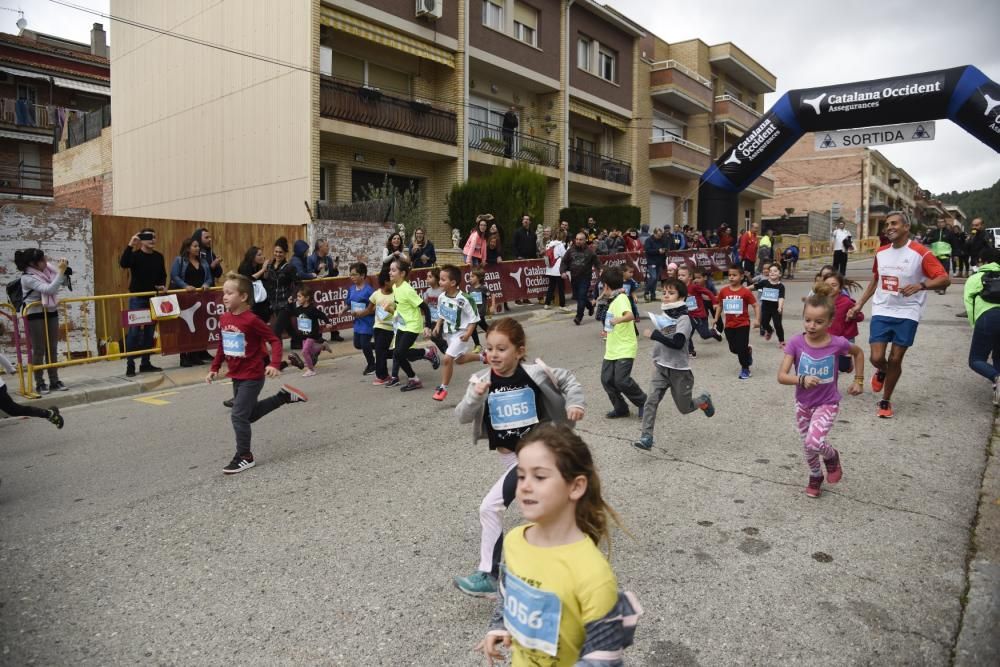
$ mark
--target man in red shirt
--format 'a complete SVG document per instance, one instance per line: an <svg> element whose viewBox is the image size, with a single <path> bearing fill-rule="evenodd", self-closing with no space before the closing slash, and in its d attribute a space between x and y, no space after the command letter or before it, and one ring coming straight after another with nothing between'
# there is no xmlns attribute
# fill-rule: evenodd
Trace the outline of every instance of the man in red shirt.
<svg viewBox="0 0 1000 667"><path fill-rule="evenodd" d="M749 230L740 237L738 250L742 268L748 280L753 277L756 263L759 241L759 223L753 222Z"/></svg>

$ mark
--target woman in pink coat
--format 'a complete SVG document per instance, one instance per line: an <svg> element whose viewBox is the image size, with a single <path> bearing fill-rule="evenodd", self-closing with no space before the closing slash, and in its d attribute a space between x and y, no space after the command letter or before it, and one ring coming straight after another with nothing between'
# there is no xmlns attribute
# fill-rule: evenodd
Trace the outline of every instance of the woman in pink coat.
<svg viewBox="0 0 1000 667"><path fill-rule="evenodd" d="M475 228L471 232L463 249L464 261L469 264L476 266L485 262L487 253L487 249L488 227L493 218L492 214L482 214L477 216Z"/></svg>

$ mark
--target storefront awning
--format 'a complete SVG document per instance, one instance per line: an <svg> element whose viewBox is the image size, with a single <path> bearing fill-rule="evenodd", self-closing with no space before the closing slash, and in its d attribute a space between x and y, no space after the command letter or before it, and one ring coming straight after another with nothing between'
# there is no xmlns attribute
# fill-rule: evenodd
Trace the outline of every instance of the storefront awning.
<svg viewBox="0 0 1000 667"><path fill-rule="evenodd" d="M326 6L322 8L322 24L339 31L391 48L454 68L455 64L453 54L443 48L424 42L392 29L378 25L344 12Z"/></svg>

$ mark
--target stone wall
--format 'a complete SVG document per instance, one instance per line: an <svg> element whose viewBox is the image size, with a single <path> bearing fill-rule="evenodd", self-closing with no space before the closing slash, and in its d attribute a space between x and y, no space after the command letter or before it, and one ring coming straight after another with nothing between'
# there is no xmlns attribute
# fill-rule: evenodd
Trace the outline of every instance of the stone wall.
<svg viewBox="0 0 1000 667"><path fill-rule="evenodd" d="M67 149L61 150L53 156L53 180L54 202L57 206L72 208L84 208L95 214L110 214L112 207L112 164L111 127L103 129L100 137Z"/></svg>
<svg viewBox="0 0 1000 667"><path fill-rule="evenodd" d="M330 255L339 259L338 268L342 276L347 274L351 263L360 261L367 264L369 275L376 273L381 265L382 251L389 236L396 229L392 223L335 221L329 220L314 220L309 229L309 241L312 246L317 238L325 238L331 245ZM446 247L451 247L449 242Z"/></svg>

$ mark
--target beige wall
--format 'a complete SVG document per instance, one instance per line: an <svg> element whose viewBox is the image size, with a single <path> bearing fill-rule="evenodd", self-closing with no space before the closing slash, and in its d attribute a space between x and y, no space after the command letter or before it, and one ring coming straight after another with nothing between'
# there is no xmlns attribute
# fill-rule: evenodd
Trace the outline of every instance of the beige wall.
<svg viewBox="0 0 1000 667"><path fill-rule="evenodd" d="M303 201L312 199L313 184L314 88L310 73L163 36L116 21L111 23L113 88L129 94L112 96L113 134L114 212L121 215L269 223L305 222ZM319 0L222 0L214 5L195 0L148 2L144 0L111 0L111 14L229 47L248 51L308 69L312 67L318 31L313 30L313 6Z"/></svg>

